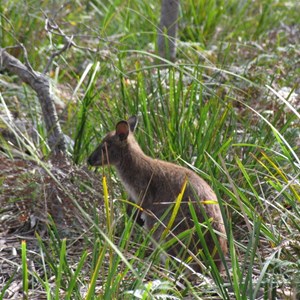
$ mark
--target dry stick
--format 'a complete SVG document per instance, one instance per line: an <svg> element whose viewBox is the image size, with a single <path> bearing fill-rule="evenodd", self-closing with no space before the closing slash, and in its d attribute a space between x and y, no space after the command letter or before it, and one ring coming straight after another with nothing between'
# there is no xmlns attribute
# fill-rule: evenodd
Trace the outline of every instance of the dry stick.
<svg viewBox="0 0 300 300"><path fill-rule="evenodd" d="M37 94L42 110L43 115L48 136L48 143L51 150L55 153L61 153L66 154L67 150L65 140L59 123L58 118L55 107L53 97L51 93L50 84L48 78L43 74L37 72L32 69L25 54L26 65L22 64L19 60L9 54L2 48L0 48L0 69L3 68L16 75L24 82L28 84Z"/></svg>

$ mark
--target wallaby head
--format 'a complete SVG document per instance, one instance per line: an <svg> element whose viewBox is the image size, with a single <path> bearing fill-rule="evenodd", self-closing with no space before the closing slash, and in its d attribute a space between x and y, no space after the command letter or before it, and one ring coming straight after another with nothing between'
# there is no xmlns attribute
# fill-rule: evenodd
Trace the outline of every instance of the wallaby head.
<svg viewBox="0 0 300 300"><path fill-rule="evenodd" d="M131 116L127 121L123 120L117 123L115 131L109 132L104 138L100 144L96 149L90 156L88 159L88 163L93 166L104 166L108 164L115 165L119 164L122 158L122 153L127 150L130 137L133 133L137 125L138 121L136 116Z"/></svg>

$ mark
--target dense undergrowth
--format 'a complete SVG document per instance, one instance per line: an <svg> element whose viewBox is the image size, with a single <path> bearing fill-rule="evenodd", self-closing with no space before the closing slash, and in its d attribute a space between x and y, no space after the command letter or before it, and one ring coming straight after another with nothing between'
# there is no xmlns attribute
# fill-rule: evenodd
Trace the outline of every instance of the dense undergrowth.
<svg viewBox="0 0 300 300"><path fill-rule="evenodd" d="M25 242L10 245L8 240L17 235L10 231L1 232L0 243L17 250L15 258L0 256L0 268L9 267L14 270L0 275L0 298L6 299L13 296L13 286L20 284L19 293L30 299L40 299L41 295L48 299L288 299L298 299L300 291L300 189L299 185L300 163L299 150L300 66L299 55L300 31L298 13L300 8L296 1L201 1L181 1L178 40L177 63L166 62L167 67L157 63L155 52L159 4L140 0L128 1L79 1L75 2L29 1L20 3L12 0L2 2L0 9L0 44L3 48L23 43L27 50L29 60L35 70L43 71L51 54L61 48L65 42L62 31L77 44L54 59L49 71L58 100L56 104L63 130L67 137L71 160L79 167L84 167L88 156L106 132L114 129L116 122L133 114L140 116L137 138L143 150L149 155L190 167L210 183L218 196L228 235L229 252L222 277L212 263L196 283L183 279L179 285L176 280L181 271L161 264L158 251L149 250L150 237L123 213L127 197L112 169L98 170L100 190L95 188L95 181L71 179L66 186L43 158L49 155L46 133L37 99L34 93L15 78L1 70L0 83L2 144L1 155L13 162L16 155L26 161L32 161L53 175L54 185L73 201L80 219L85 221L84 231L62 239L55 222L49 221L45 236L35 228L35 246ZM2 192L1 203L17 203L36 179L24 180L24 173L18 180L19 195ZM77 199L75 186L97 199L103 205L91 211L82 205L83 199ZM16 129L14 135L7 134L9 110L15 119L22 123L22 130ZM1 191L15 190L14 182L7 186L5 170L0 175ZM39 202L44 190L41 182L29 198ZM59 26L61 30L44 31L45 18ZM22 61L24 55L21 48L16 47L7 50ZM27 169L36 169L30 163Z"/></svg>

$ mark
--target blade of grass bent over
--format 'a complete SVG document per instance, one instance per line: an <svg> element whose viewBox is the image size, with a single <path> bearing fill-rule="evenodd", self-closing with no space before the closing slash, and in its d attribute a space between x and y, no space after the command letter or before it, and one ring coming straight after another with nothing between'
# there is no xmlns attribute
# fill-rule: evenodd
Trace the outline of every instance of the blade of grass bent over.
<svg viewBox="0 0 300 300"><path fill-rule="evenodd" d="M182 189L177 198L175 202L175 205L173 210L169 221L166 228L164 230L162 234L162 239L164 239L170 231L178 213L180 206L181 203L183 198L184 193L186 189L187 183L187 178L186 178L183 184Z"/></svg>

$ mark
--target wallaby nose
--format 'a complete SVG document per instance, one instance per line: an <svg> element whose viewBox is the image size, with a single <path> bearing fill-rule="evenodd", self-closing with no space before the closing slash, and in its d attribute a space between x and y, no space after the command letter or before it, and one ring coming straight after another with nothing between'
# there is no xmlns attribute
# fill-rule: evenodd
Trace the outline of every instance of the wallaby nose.
<svg viewBox="0 0 300 300"><path fill-rule="evenodd" d="M93 166L93 161L94 161L92 156L93 155L89 156L88 160L87 158L87 163L92 166Z"/></svg>
<svg viewBox="0 0 300 300"><path fill-rule="evenodd" d="M90 166L91 164L91 158L90 157L87 159L87 162Z"/></svg>

